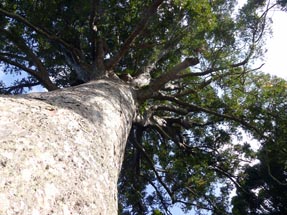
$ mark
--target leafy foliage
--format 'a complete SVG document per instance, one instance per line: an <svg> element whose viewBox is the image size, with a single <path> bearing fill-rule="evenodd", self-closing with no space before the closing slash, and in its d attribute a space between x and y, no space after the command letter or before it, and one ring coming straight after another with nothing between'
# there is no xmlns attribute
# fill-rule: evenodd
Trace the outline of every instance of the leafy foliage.
<svg viewBox="0 0 287 215"><path fill-rule="evenodd" d="M233 214L285 214L287 211L286 203L287 199L286 190L287 192L287 177L286 144L287 120L286 116L287 104L286 96L287 92L287 86L285 81L278 79L269 79L267 77L258 79L257 84L263 85L258 93L260 94L258 98L269 98L267 102L263 103L254 110L254 114L257 114L261 124L261 128L266 135L268 137L260 142L262 146L257 153L257 158L260 162L253 166L246 166L241 178L242 189L237 191L237 196L233 198ZM265 112L264 115L264 120L261 112Z"/></svg>
<svg viewBox="0 0 287 215"><path fill-rule="evenodd" d="M174 204L179 204L184 211L196 210L200 214L230 214L230 193L233 188L237 187L238 195L233 201L235 213L243 213L236 211L244 202L253 202L245 199L246 192L252 196L252 190L261 187L264 180L277 190L276 180L283 182L287 175L277 174L276 168L286 171L285 150L279 151L279 147L286 148L283 134L286 134L286 82L257 72L258 68L252 68L253 61L263 56L265 35L269 33L269 21L266 17L268 12L278 4L271 5L269 1L250 0L240 9L236 8L236 1L209 0L148 0L144 1L114 0L80 0L35 0L17 1L5 0L0 3L0 62L5 74L13 74L16 79L13 85L7 87L1 82L1 93L12 94L22 93L33 86L40 85L49 90L67 87L102 78L111 78L120 80L134 88L138 101L138 120L134 122L127 145L125 158L119 183L119 206L121 214L171 214L170 209ZM258 154L251 150L249 142L241 143L245 132L260 142L262 146ZM254 167L244 165L257 157L262 162ZM262 189L259 199L275 197ZM152 79L144 85L135 85L143 77ZM278 155L274 160L272 154ZM253 206L249 210L255 210Z"/></svg>

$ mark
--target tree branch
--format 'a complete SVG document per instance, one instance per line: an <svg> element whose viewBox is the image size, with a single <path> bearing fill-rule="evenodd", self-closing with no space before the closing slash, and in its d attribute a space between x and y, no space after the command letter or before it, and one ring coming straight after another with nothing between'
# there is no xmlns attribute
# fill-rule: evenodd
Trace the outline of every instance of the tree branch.
<svg viewBox="0 0 287 215"><path fill-rule="evenodd" d="M152 109L156 112L157 111L166 111L176 113L180 115L185 115L189 113L186 109L183 109L179 107L177 107L173 105L157 105L150 108Z"/></svg>
<svg viewBox="0 0 287 215"><path fill-rule="evenodd" d="M45 67L41 61L27 45L23 38L20 36L15 33L17 32L9 32L8 30L0 29L0 32L4 34L8 40L12 41L19 50L26 54L27 58L29 58L39 70L39 72L37 72L24 66L19 63L10 60L6 58L1 57L1 59L7 63L11 62L11 65L13 65L27 72L31 75L38 79L49 91L58 89L58 87L52 83L52 82L49 77L49 74Z"/></svg>
<svg viewBox="0 0 287 215"><path fill-rule="evenodd" d="M20 36L15 32L10 32L7 30L1 29L0 31L6 35L7 39L10 39L22 52L26 54L28 58L32 61L39 70L42 75L47 74L47 72L44 66L40 60L34 53L27 45L23 38Z"/></svg>
<svg viewBox="0 0 287 215"><path fill-rule="evenodd" d="M27 61L28 63L29 59L28 58L24 56L18 55L12 53L4 52L0 52L0 55L4 57L6 57L6 56L11 59L11 58L16 59L22 60L23 61Z"/></svg>
<svg viewBox="0 0 287 215"><path fill-rule="evenodd" d="M237 180L233 178L235 177L231 174L227 172L218 166L211 166L210 168L222 174L228 178L228 179L232 181L232 182L236 187L237 188L244 192L244 193L248 193L237 181Z"/></svg>
<svg viewBox="0 0 287 215"><path fill-rule="evenodd" d="M113 70L116 65L117 65L127 52L132 44L138 36L140 36L143 32L147 26L147 23L156 12L158 8L162 3L165 0L155 0L148 9L143 12L142 17L142 18L137 25L134 30L125 41L123 45L119 51L115 56L111 58L107 65L107 69L109 70Z"/></svg>
<svg viewBox="0 0 287 215"><path fill-rule="evenodd" d="M3 62L13 66L17 67L22 70L33 76L37 78L38 75L36 71L26 67L23 65L17 62L11 60L4 57L0 56L0 61L4 61Z"/></svg>
<svg viewBox="0 0 287 215"><path fill-rule="evenodd" d="M146 178L146 179L154 189L156 192L161 202L161 203L163 206L166 213L167 214L171 215L171 213L168 209L168 207L167 207L164 199L163 196L159 190L158 190L156 185L148 178Z"/></svg>
<svg viewBox="0 0 287 215"><path fill-rule="evenodd" d="M67 48L71 48L71 46L63 40L58 37L54 35L52 35L48 32L43 29L40 28L34 25L26 19L23 17L17 14L9 12L0 8L0 13L1 13L6 16L13 19L18 21L29 27L34 30L38 33L53 41L58 42L65 46Z"/></svg>
<svg viewBox="0 0 287 215"><path fill-rule="evenodd" d="M91 41L92 57L92 66L93 70L91 72L92 79L98 78L103 76L106 70L104 60L107 49L105 41L102 36L101 30L99 27L101 19L103 15L103 9L101 6L100 0L92 0L91 6L92 4L92 6L89 23L91 34L90 43Z"/></svg>
<svg viewBox="0 0 287 215"><path fill-rule="evenodd" d="M213 201L214 200L212 200L208 197L205 195L203 196L204 198L209 204L212 208L204 207L200 206L200 208L203 208L207 210L215 211L219 211L219 209ZM185 187L186 189L198 198L200 197L193 189L189 187Z"/></svg>
<svg viewBox="0 0 287 215"><path fill-rule="evenodd" d="M106 69L106 67L104 63L104 58L106 53L105 52L105 42L103 38L98 38L96 41L96 50L95 61L94 59L95 64L92 66L95 68L97 68L92 71L92 79L98 78L99 77L103 77L101 76L105 75Z"/></svg>
<svg viewBox="0 0 287 215"><path fill-rule="evenodd" d="M158 52L155 57L148 62L146 66L144 66L142 71L140 72L143 73L151 73L155 68L157 63L172 50L174 51L177 43L176 39L178 39L177 37L173 42L169 41L167 44L166 43L162 49L158 50L155 49L155 52L159 51Z"/></svg>
<svg viewBox="0 0 287 215"><path fill-rule="evenodd" d="M169 71L168 72L163 74L157 78L151 83L150 87L154 89L153 90L157 91L163 87L166 83L179 77L180 75L179 73L183 70L191 66L197 65L199 62L198 58L187 58L182 62L180 63L175 66Z"/></svg>
<svg viewBox="0 0 287 215"><path fill-rule="evenodd" d="M7 11L1 8L0 9L0 14L4 14L3 15L13 19L25 25L41 35L52 41L57 43L60 47L63 47L71 52L75 59L78 61L81 59L83 59L83 56L80 50L66 42L62 39L58 37L54 34L52 34L41 28L37 26L36 26L23 17L17 14L10 12Z"/></svg>
<svg viewBox="0 0 287 215"><path fill-rule="evenodd" d="M97 16L96 9L99 3L99 1L91 0L91 11L90 15L89 24L91 35L90 39L91 45L91 52L92 60L94 63L96 56L96 33L98 29L97 22Z"/></svg>
<svg viewBox="0 0 287 215"><path fill-rule="evenodd" d="M215 124L215 123L220 122L220 120L216 121L217 122L211 121L204 123L196 122L191 120L187 120L182 118L164 118L164 120L165 120L169 123L174 123L179 125L185 129L189 129L193 127L202 127Z"/></svg>
<svg viewBox="0 0 287 215"><path fill-rule="evenodd" d="M198 58L186 58L184 61L176 65L170 70L166 73L163 74L157 78L152 81L148 87L138 91L138 98L140 102L144 101L149 98L163 88L166 83L172 80L174 80L181 76L180 75L179 73L183 70L191 66L193 66L199 63L199 62Z"/></svg>
<svg viewBox="0 0 287 215"><path fill-rule="evenodd" d="M22 70L26 72L34 77L41 82L41 83L46 89L50 91L58 89L58 87L51 82L50 79L48 80L44 78L36 71L26 67L23 65L19 63L3 57L1 55L0 57L0 61L4 61L3 62L13 66L17 67Z"/></svg>
<svg viewBox="0 0 287 215"><path fill-rule="evenodd" d="M0 89L1 92L2 90L6 93L11 94L11 92L15 90L25 88L23 87L28 87L28 88L42 84L39 82L35 82L33 83L23 83L13 86L1 88Z"/></svg>
<svg viewBox="0 0 287 215"><path fill-rule="evenodd" d="M190 111L201 111L207 113L233 121L237 122L249 129L253 130L254 131L260 136L264 138L266 138L256 127L247 122L242 119L238 118L238 117L226 114L222 114L212 110L189 103L184 102L172 96L167 96L159 95L154 98L156 98L160 100L167 100L175 103L183 107L189 108L187 109Z"/></svg>
<svg viewBox="0 0 287 215"><path fill-rule="evenodd" d="M181 75L179 78L194 77L209 75L209 74L223 70L225 70L231 68L236 68L244 65L248 63L249 60L253 53L254 48L251 48L249 53L248 54L245 59L244 59L240 62L231 64L223 67L211 68L209 68L204 71L200 72L196 72L192 73L192 72Z"/></svg>
<svg viewBox="0 0 287 215"><path fill-rule="evenodd" d="M198 91L209 85L211 83L211 79L207 81L204 81L204 82L200 84L200 86L195 89L188 89L183 91L179 93L174 94L173 96L177 97L177 98L192 94L194 94L198 93Z"/></svg>
<svg viewBox="0 0 287 215"><path fill-rule="evenodd" d="M191 206L196 206L194 207L198 208L210 211L215 211L211 208L206 207L208 206L203 206L202 204L198 204L194 203L181 200L176 200L175 203L180 203Z"/></svg>
<svg viewBox="0 0 287 215"><path fill-rule="evenodd" d="M154 50L155 56L152 56L151 58L139 73L139 74L144 73L151 73L156 67L157 63L161 60L168 54L171 52L175 52L180 48L176 47L179 42L184 36L187 32L191 30L191 28L189 24L188 26L182 27L180 33L178 28L174 28L170 33L170 36L166 38L167 42L151 45L147 48L153 49L154 48ZM176 24L181 25L181 24L183 20L181 20ZM182 12L182 17L183 19L184 15ZM154 47L157 46L158 45L163 47ZM140 49L143 47L135 47ZM138 75L137 73L136 76Z"/></svg>
<svg viewBox="0 0 287 215"><path fill-rule="evenodd" d="M274 176L273 175L271 172L269 157L268 152L269 151L265 150L265 155L264 153L266 160L265 164L266 162L267 170L268 174L272 179L273 180L277 183L282 186L287 186L287 183L285 183L280 181Z"/></svg>
<svg viewBox="0 0 287 215"><path fill-rule="evenodd" d="M261 28L257 26L261 23L258 23L254 31L253 40L254 43L256 43L263 37L266 24L266 21L268 13L271 9L278 5L278 2L275 3L270 6L271 1L267 1L269 2L267 3L265 11L262 13L259 19L260 20L262 19L263 20L262 23ZM256 40L255 38L256 34L258 32L258 28L260 32L259 31L259 35Z"/></svg>
<svg viewBox="0 0 287 215"><path fill-rule="evenodd" d="M156 177L159 182L164 188L169 195L172 200L173 203L173 196L171 192L167 186L163 181L159 175L156 169L155 168L152 160L146 152L144 148L140 145L136 139L134 138L135 139L134 144L135 142L135 147L139 150L140 150L142 154L143 154L150 166L152 170L156 176Z"/></svg>

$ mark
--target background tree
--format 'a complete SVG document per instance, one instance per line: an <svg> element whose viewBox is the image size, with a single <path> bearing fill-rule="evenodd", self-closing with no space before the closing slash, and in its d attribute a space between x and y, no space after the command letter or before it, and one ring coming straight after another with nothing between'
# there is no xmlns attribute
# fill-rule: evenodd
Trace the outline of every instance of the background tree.
<svg viewBox="0 0 287 215"><path fill-rule="evenodd" d="M268 77L263 77L258 83L264 84L256 93L259 98L269 98L267 102L261 103L255 110L254 114L256 114L262 125L263 132L267 134L268 138L261 140L261 147L255 155L259 162L254 166L246 165L244 168L244 172L242 172L240 178L243 190L237 190L237 194L233 199L233 214L283 214L287 212L286 201L287 182L286 167L286 128L287 123L286 114L286 86L287 88L286 82L279 79L273 79L272 81L268 81ZM264 120L259 116L264 108L266 118ZM255 153L250 151L253 155Z"/></svg>
<svg viewBox="0 0 287 215"><path fill-rule="evenodd" d="M96 0L76 1L56 0L52 1L36 0L18 2L6 0L1 2L0 11L1 50L0 59L4 73L14 75L16 81L10 86L2 85L1 92L5 94L16 94L25 92L32 87L39 85L51 91L97 80L105 80L118 81L132 87L137 105L137 115L134 120L127 144L121 176L118 183L119 191L119 206L121 214L145 214L149 212L170 214L170 206L179 202L185 211L195 209L202 213L209 211L213 214L226 214L229 210L229 195L232 188L243 189L236 171L241 167L243 156L249 145L234 144L234 138L240 138L242 131L248 132L256 139L267 142L269 133L265 131L268 127L269 114L267 104L272 98L266 96L258 98L257 92L266 86L260 82L262 75L253 72L259 68L252 68L253 61L264 54L264 35L268 33L269 22L266 16L268 11L277 6L267 1L249 1L239 10L235 10L236 2L232 0L228 1L163 0L131 1ZM263 80L268 82L270 78L264 76Z"/></svg>

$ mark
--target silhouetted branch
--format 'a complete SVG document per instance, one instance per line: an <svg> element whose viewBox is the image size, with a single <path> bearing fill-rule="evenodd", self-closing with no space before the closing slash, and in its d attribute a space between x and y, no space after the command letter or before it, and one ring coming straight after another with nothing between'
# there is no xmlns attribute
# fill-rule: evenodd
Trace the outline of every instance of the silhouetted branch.
<svg viewBox="0 0 287 215"><path fill-rule="evenodd" d="M199 62L198 58L186 58L184 61L176 65L170 70L168 72L164 73L160 76L152 81L148 87L144 89L138 91L138 97L139 101L144 101L149 98L153 95L157 93L160 89L162 89L167 82L174 80L180 77L180 72L191 66L193 66L199 63Z"/></svg>
<svg viewBox="0 0 287 215"><path fill-rule="evenodd" d="M5 93L10 94L14 91L18 90L16 89L21 89L26 88L24 87L30 88L34 86L40 85L42 83L38 82L33 82L35 83L23 83L13 86L2 88L0 88L0 92L4 91Z"/></svg>
<svg viewBox="0 0 287 215"><path fill-rule="evenodd" d="M111 58L107 65L107 69L109 70L113 70L113 69L120 61L127 52L129 49L131 45L135 40L136 38L142 34L146 27L148 22L151 18L156 12L158 8L161 4L164 1L162 0L155 0L149 8L142 13L142 18L137 25L134 30L129 36L126 40L123 45L119 51L115 56Z"/></svg>
<svg viewBox="0 0 287 215"><path fill-rule="evenodd" d="M161 185L166 191L169 195L172 200L173 200L173 196L171 192L167 186L163 181L161 177L159 175L156 169L155 168L152 160L148 155L143 147L139 144L137 140L135 142L134 140L135 146L136 148L141 151L141 152L144 156L149 164L152 170L156 176L157 179Z"/></svg>
<svg viewBox="0 0 287 215"><path fill-rule="evenodd" d="M166 207L166 202L164 200L163 196L159 190L158 190L156 185L148 178L146 178L150 184L154 189L156 192L157 196L158 196L163 207L167 215L168 214L172 215L173 214L169 211L167 205Z"/></svg>

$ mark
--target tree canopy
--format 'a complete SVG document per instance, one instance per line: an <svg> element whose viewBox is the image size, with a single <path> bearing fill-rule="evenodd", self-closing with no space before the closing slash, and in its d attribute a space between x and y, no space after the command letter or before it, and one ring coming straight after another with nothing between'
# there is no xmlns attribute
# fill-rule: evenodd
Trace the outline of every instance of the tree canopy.
<svg viewBox="0 0 287 215"><path fill-rule="evenodd" d="M10 85L2 81L0 91L4 94L17 94L26 92L34 86L41 85L49 91L60 89L103 78L113 78L121 80L135 89L138 102L138 116L134 122L127 145L121 176L118 183L120 214L170 214L170 208L175 204L180 205L184 211L196 210L200 214L227 214L231 212L230 193L236 187L238 196L233 199L235 213L270 214L265 211L282 211L282 203L287 194L278 195L281 189L286 189L286 121L287 89L285 81L258 72L262 65L254 66L255 61L264 56L264 40L270 32L270 21L267 17L268 12L274 8L284 6L285 1L272 2L263 0L249 0L242 8L238 8L235 0L144 0L82 0L33 0L17 1L5 0L0 2L0 61L3 72L16 80ZM250 147L249 141L242 144L242 138L246 133L261 144L260 151L254 152ZM253 166L249 165L254 158L259 158L260 163Z"/></svg>
<svg viewBox="0 0 287 215"><path fill-rule="evenodd" d="M286 180L287 176L286 167L286 131L286 121L287 123L286 114L286 82L282 82L282 80L277 79L271 83L265 80L265 84L268 83L265 87L261 88L260 96L268 98L268 103L265 103L267 119L264 123L266 128L265 129L266 136L269 138L260 141L261 148L257 152L256 158L258 159L258 163L253 166L246 166L241 174L240 179L242 185L242 189L237 191L237 195L233 199L233 214L268 214L272 215L279 214L285 214L287 211L286 200L287 202L287 185ZM258 110L263 110L260 106Z"/></svg>

